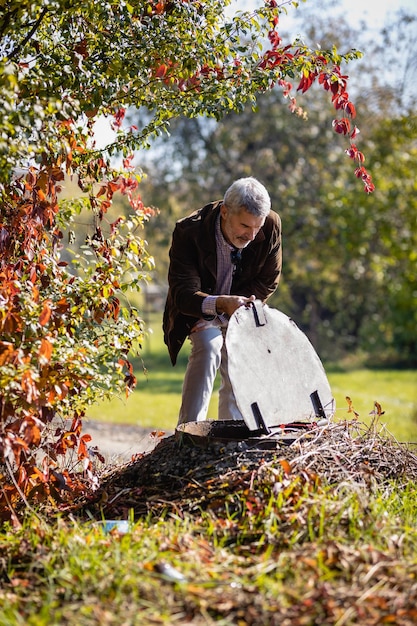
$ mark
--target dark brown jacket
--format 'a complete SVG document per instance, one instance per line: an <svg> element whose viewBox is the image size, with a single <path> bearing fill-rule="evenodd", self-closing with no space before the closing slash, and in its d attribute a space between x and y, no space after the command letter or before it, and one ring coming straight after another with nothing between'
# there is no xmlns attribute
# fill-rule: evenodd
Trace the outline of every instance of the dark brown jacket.
<svg viewBox="0 0 417 626"><path fill-rule="evenodd" d="M170 252L170 265L168 275L169 288L165 308L163 321L164 339L167 344L172 363L175 364L179 352L194 323L202 317L201 307L205 296L214 294L216 282L216 251L215 226L222 202L218 201L207 205L190 215L178 221L174 230ZM253 294L258 299L265 301L277 288L280 276L282 259L281 252L281 222L277 213L271 211L254 240L242 250L241 269L238 275L234 277L231 288L231 294L249 297Z"/></svg>

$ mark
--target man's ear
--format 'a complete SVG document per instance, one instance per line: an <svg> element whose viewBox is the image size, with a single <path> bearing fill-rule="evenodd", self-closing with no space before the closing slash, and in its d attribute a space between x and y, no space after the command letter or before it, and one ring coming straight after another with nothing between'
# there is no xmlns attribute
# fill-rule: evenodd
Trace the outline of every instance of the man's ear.
<svg viewBox="0 0 417 626"><path fill-rule="evenodd" d="M220 214L222 218L226 218L227 214L227 208L223 202L220 207Z"/></svg>

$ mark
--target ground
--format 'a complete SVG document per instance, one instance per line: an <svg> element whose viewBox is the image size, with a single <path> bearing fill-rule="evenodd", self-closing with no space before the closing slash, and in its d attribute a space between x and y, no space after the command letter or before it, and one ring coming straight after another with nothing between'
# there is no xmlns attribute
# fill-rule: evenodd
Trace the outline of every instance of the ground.
<svg viewBox="0 0 417 626"><path fill-rule="evenodd" d="M83 432L92 435L91 446L98 446L99 450L103 455L107 462L122 461L128 461L135 455L139 453L152 451L155 447L157 440L152 435L154 429L131 425L123 424L118 424L88 420L84 420ZM167 431L166 436L172 435L171 431Z"/></svg>

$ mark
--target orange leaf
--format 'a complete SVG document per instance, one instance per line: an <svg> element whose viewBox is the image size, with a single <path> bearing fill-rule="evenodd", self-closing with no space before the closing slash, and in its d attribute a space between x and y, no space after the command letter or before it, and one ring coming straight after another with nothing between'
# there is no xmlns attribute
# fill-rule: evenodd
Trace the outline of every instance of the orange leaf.
<svg viewBox="0 0 417 626"><path fill-rule="evenodd" d="M21 387L22 391L26 394L26 401L30 404L39 397L39 393L35 383L33 379L31 371L27 370L22 374Z"/></svg>
<svg viewBox="0 0 417 626"><path fill-rule="evenodd" d="M12 358L14 354L14 346L13 344L9 342L1 341L0 344L0 366L1 366L11 361Z"/></svg>
<svg viewBox="0 0 417 626"><path fill-rule="evenodd" d="M55 389L50 389L47 394L47 400L49 404L53 404L57 396L57 393Z"/></svg>
<svg viewBox="0 0 417 626"><path fill-rule="evenodd" d="M290 474L292 469L290 464L287 460L283 459L281 459L280 462L280 464L284 471L286 475Z"/></svg>
<svg viewBox="0 0 417 626"><path fill-rule="evenodd" d="M347 411L348 413L353 412L356 418L359 417L359 413L357 413L353 407L353 404L351 398L348 396L345 397L348 404L348 409Z"/></svg>
<svg viewBox="0 0 417 626"><path fill-rule="evenodd" d="M40 430L36 424L32 423L28 423L25 428L24 434L23 435L25 443L31 446L38 446L41 440L41 434Z"/></svg>
<svg viewBox="0 0 417 626"><path fill-rule="evenodd" d="M45 301L43 305L43 309L39 318L39 322L41 326L45 326L49 321L51 316L52 311L51 306L51 301L47 300L48 301Z"/></svg>
<svg viewBox="0 0 417 626"><path fill-rule="evenodd" d="M161 430L155 430L150 433L150 437L154 439L158 439L162 437L166 434L165 431Z"/></svg>
<svg viewBox="0 0 417 626"><path fill-rule="evenodd" d="M44 363L49 363L50 360L52 355L53 350L53 346L51 342L46 338L42 338L41 343L40 349L38 354Z"/></svg>
<svg viewBox="0 0 417 626"><path fill-rule="evenodd" d="M374 403L375 410L378 416L380 416L384 414L385 413L382 409L381 405L376 401Z"/></svg>
<svg viewBox="0 0 417 626"><path fill-rule="evenodd" d="M74 432L66 432L62 437L62 442L65 442L66 447L70 448L74 448L77 442L77 440L76 436Z"/></svg>
<svg viewBox="0 0 417 626"><path fill-rule="evenodd" d="M78 448L78 457L79 459L83 459L88 458L88 449L86 444L85 441L81 440L80 440Z"/></svg>

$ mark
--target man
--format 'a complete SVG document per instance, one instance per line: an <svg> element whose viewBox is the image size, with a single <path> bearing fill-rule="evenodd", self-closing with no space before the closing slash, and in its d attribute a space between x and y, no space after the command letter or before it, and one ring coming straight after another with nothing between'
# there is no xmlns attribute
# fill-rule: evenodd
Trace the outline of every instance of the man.
<svg viewBox="0 0 417 626"><path fill-rule="evenodd" d="M281 219L271 208L270 196L264 186L254 177L236 180L226 192L222 201L210 203L189 216L178 221L173 233L168 276L169 287L163 321L164 337L173 365L187 336L191 342L191 351L183 384L182 401L178 423L205 420L217 372L220 368L221 380L218 415L219 419L243 419L237 406L227 369L227 353L224 340L228 320L239 306L249 306L256 298L264 302L277 288L281 271Z"/></svg>

